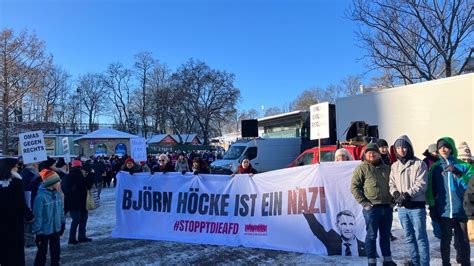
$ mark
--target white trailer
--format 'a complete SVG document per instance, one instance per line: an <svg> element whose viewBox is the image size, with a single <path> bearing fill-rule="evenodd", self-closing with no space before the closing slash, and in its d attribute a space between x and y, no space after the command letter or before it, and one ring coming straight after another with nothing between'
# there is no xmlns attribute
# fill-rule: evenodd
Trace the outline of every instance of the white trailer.
<svg viewBox="0 0 474 266"><path fill-rule="evenodd" d="M441 137L446 136L452 137L457 145L462 141L466 141L474 149L474 73L458 76L377 91L349 97L340 98L336 100L336 114L337 134L340 139L345 138L344 132L350 125L352 121L364 121L371 125L378 125L379 134L380 138L386 139L391 146L400 135L407 134L412 141L416 155L420 157L427 147Z"/></svg>

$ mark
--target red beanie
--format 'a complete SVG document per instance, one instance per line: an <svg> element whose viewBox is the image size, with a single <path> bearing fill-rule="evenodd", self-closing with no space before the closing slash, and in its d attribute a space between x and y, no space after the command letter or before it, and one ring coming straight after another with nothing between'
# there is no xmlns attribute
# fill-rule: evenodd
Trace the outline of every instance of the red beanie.
<svg viewBox="0 0 474 266"><path fill-rule="evenodd" d="M134 164L135 164L134 160L132 158L128 158L125 160L125 164L127 164L129 162L133 163Z"/></svg>
<svg viewBox="0 0 474 266"><path fill-rule="evenodd" d="M71 167L82 167L82 162L83 161L79 160L76 159L71 162Z"/></svg>

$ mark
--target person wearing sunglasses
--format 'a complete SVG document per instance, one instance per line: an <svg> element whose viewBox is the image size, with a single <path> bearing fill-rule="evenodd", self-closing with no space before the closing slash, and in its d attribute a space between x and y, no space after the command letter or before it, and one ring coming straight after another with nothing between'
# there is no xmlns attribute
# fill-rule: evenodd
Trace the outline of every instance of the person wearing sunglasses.
<svg viewBox="0 0 474 266"><path fill-rule="evenodd" d="M174 172L174 170L169 160L169 157L165 154L160 154L158 157L158 165L154 166L152 170L153 173L159 172L162 173L170 172Z"/></svg>

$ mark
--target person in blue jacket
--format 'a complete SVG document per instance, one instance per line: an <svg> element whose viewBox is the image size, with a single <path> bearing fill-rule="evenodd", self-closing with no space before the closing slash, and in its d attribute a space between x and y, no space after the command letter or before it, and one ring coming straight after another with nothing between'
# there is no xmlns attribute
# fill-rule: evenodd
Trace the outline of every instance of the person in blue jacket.
<svg viewBox="0 0 474 266"><path fill-rule="evenodd" d="M468 186L469 181L474 173L474 168L469 164L462 161L457 158L458 154L454 140L449 137L442 137L437 142L437 146L440 160L433 164L430 169L428 176L428 180L427 201L430 207L430 214L431 218L439 223L442 231L441 238L441 255L443 265L450 265L450 248L453 231L458 242L455 246L457 253L457 261L462 265L470 265L470 248L467 231L467 223L468 219L463 206L463 200L464 194Z"/></svg>
<svg viewBox="0 0 474 266"><path fill-rule="evenodd" d="M61 179L57 173L49 169L43 169L40 173L43 183L40 187L37 195L35 201L33 212L36 218L31 231L36 235L35 241L38 248L35 260L34 265L46 265L46 257L49 244L51 259L51 265L59 265L60 255L60 236L64 233L65 227L65 218L63 204L63 198L62 193L58 191Z"/></svg>

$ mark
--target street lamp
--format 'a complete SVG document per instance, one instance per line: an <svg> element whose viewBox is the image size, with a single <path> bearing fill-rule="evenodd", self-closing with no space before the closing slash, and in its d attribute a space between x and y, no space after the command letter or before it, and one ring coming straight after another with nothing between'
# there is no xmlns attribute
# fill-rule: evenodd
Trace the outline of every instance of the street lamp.
<svg viewBox="0 0 474 266"><path fill-rule="evenodd" d="M79 124L78 122L79 126L79 132L81 132L82 120L82 90L79 86L76 91L79 97Z"/></svg>

